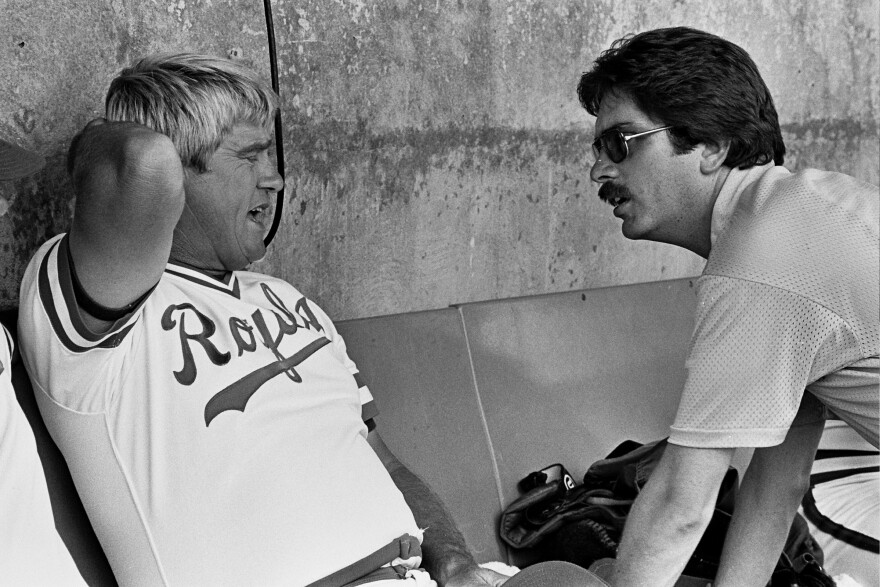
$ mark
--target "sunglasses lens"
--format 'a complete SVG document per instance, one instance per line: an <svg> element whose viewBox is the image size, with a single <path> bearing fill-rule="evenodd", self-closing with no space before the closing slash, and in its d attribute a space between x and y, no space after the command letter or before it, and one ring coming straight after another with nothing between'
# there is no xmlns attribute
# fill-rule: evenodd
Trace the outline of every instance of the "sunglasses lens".
<svg viewBox="0 0 880 587"><path fill-rule="evenodd" d="M592 144L594 154L597 159L601 157L601 152L603 149L612 162L618 163L625 159L627 152L626 143L622 134L617 131L608 131L595 140Z"/></svg>
<svg viewBox="0 0 880 587"><path fill-rule="evenodd" d="M626 142L622 134L616 130L611 132L607 133L602 137L606 153L607 153L612 162L618 163L625 159L627 152Z"/></svg>

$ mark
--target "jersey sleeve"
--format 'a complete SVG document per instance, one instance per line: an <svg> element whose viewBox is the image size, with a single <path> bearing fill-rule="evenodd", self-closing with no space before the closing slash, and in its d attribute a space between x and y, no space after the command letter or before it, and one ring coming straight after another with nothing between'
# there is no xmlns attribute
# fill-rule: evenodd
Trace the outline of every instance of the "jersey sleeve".
<svg viewBox="0 0 880 587"><path fill-rule="evenodd" d="M703 276L698 283L696 324L686 365L688 373L679 408L670 432L670 442L686 446L703 447L772 446L782 442L793 422L804 424L824 417L820 404L812 401L801 406L806 386L835 366L822 364L821 349L827 342L853 337L842 320L830 311L800 296L772 286L740 279L716 276Z"/></svg>
<svg viewBox="0 0 880 587"><path fill-rule="evenodd" d="M312 313L323 329L326 337L331 341L331 347L338 358L353 377L358 387L362 410L362 418L365 422L376 417L379 411L375 401L366 383L357 366L348 354L346 344L341 334L339 334L333 322L325 312L316 304L303 298L304 310Z"/></svg>
<svg viewBox="0 0 880 587"><path fill-rule="evenodd" d="M67 235L59 235L42 245L29 264L22 281L19 314L19 339L23 359L36 388L40 390L52 389L51 399L68 409L87 412L103 411L106 398L83 390L107 389L107 385L91 385L92 382L113 376L107 369L112 369L114 358L120 358L124 346L142 311L142 305L137 307L131 314L117 321L104 333L94 333L85 325L74 297L67 246Z"/></svg>
<svg viewBox="0 0 880 587"><path fill-rule="evenodd" d="M45 251L41 249L36 269L36 295L50 323L53 332L64 346L74 352L81 352L100 347L106 348L118 346L120 342L130 331L133 324L137 320L138 312L142 304L135 308L132 313L114 322L106 332L94 333L86 326L75 298L71 265L69 261L68 238L66 234L56 240L51 241Z"/></svg>
<svg viewBox="0 0 880 587"><path fill-rule="evenodd" d="M13 352L15 347L13 339L11 334L4 325L0 324L0 333L3 333L0 337L0 375L11 368Z"/></svg>

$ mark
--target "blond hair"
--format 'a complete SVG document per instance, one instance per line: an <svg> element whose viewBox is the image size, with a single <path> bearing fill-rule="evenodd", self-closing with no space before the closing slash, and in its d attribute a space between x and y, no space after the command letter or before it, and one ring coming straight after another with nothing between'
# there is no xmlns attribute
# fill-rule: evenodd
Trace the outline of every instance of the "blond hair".
<svg viewBox="0 0 880 587"><path fill-rule="evenodd" d="M183 164L204 173L208 161L234 124L243 122L270 129L279 105L278 95L250 69L234 61L203 55L183 53L179 54L147 56L122 71L111 83L105 102L107 120L137 122L168 136L175 144Z"/></svg>

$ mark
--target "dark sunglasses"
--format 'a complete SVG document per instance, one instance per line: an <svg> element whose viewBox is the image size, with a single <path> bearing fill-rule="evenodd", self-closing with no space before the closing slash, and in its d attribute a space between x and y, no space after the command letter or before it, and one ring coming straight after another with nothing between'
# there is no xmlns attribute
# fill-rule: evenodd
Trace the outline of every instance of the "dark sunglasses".
<svg viewBox="0 0 880 587"><path fill-rule="evenodd" d="M664 126L635 134L625 135L617 129L611 129L603 133L593 141L592 146L596 159L599 159L603 150L612 162L619 163L625 159L629 154L628 141L665 130L673 127L670 126Z"/></svg>

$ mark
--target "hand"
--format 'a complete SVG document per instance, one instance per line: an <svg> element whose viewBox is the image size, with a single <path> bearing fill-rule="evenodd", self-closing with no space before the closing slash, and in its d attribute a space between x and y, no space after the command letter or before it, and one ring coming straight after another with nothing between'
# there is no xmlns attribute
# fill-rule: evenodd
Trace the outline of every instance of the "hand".
<svg viewBox="0 0 880 587"><path fill-rule="evenodd" d="M78 134L73 138L68 153L68 172L73 173L75 168L89 163L80 163L80 157L87 160L101 154L117 155L121 147L131 144L143 143L150 140L158 141L168 153L174 155L178 160L176 149L170 139L166 136L138 123L126 121L110 121L104 118L95 118L88 122Z"/></svg>
<svg viewBox="0 0 880 587"><path fill-rule="evenodd" d="M498 587L507 581L510 577L485 568L477 567L469 567L452 576L445 582L443 587Z"/></svg>
<svg viewBox="0 0 880 587"><path fill-rule="evenodd" d="M95 187L94 182L107 179L115 192L142 186L146 192L173 193L182 191L184 175L180 157L171 139L166 136L138 123L122 121L109 121L103 118L92 119L73 139L68 154L67 167L78 195Z"/></svg>

